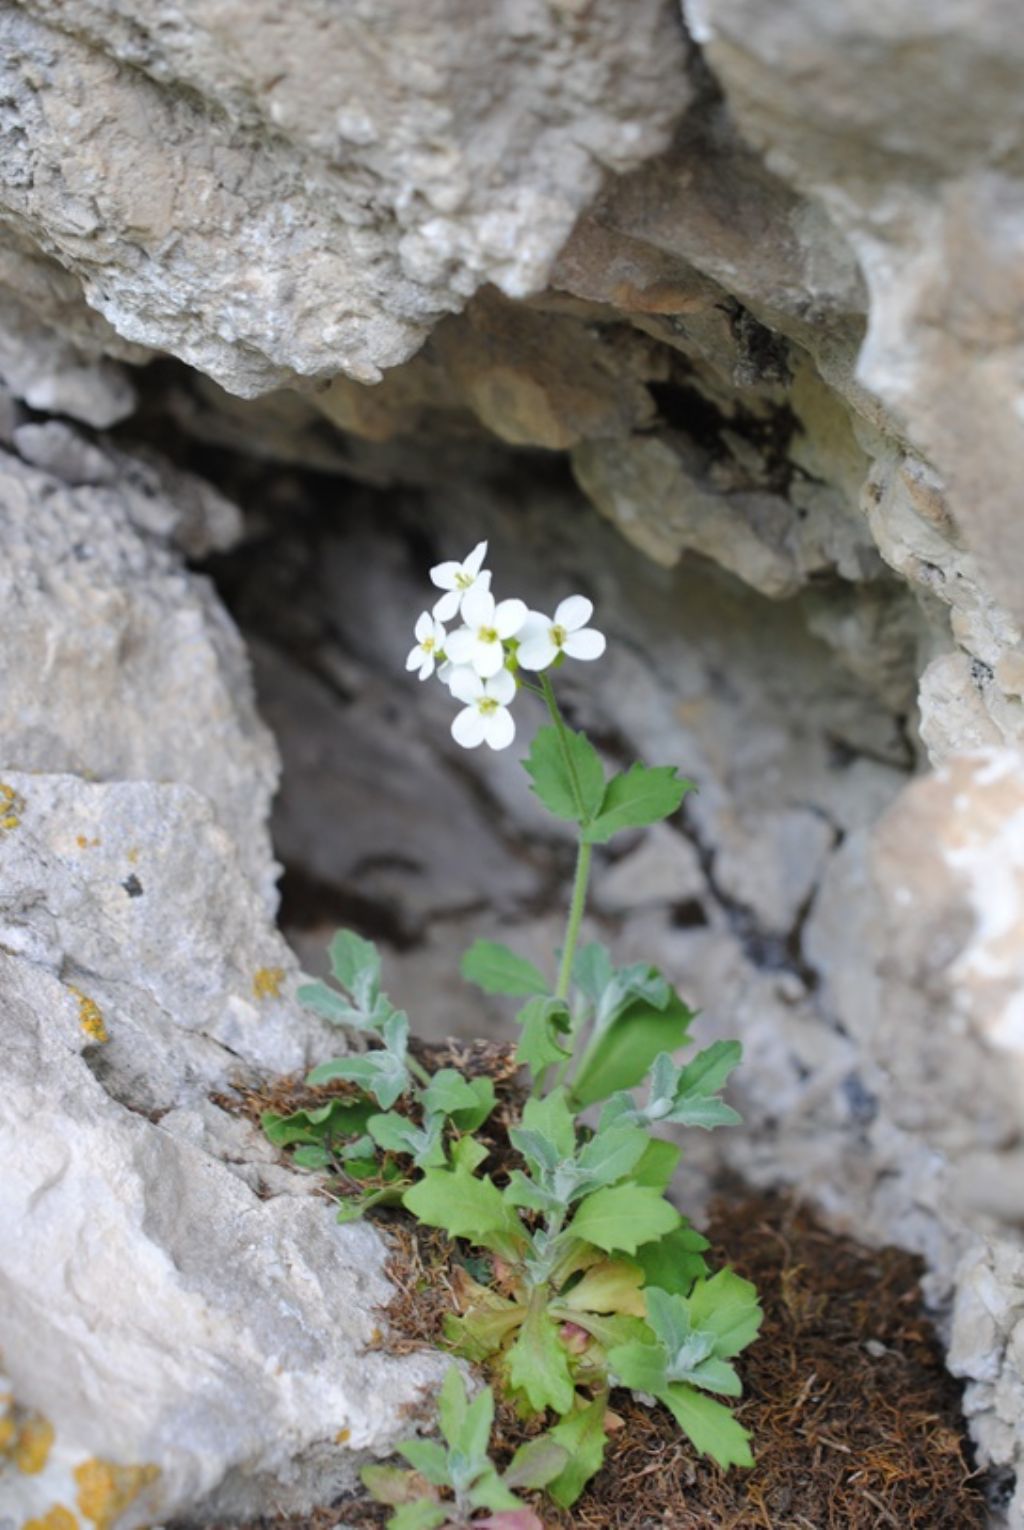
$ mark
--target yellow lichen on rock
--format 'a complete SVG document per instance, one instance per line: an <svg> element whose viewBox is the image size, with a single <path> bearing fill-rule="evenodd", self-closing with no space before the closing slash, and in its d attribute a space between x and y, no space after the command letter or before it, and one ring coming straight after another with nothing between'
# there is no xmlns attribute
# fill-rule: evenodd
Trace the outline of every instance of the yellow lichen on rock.
<svg viewBox="0 0 1024 1530"><path fill-rule="evenodd" d="M42 1515L23 1521L21 1530L79 1530L79 1521L73 1513L62 1505L55 1505Z"/></svg>
<svg viewBox="0 0 1024 1530"><path fill-rule="evenodd" d="M76 996L79 1006L79 1020L82 1029L92 1042L99 1044L106 1043L109 1039L102 1013L98 1005L73 984L66 984L70 991Z"/></svg>
<svg viewBox="0 0 1024 1530"><path fill-rule="evenodd" d="M281 994L281 985L285 976L284 969L279 967L264 967L257 970L253 979L253 994L258 999L263 999L268 997L279 998Z"/></svg>
<svg viewBox="0 0 1024 1530"><path fill-rule="evenodd" d="M74 1468L73 1473L77 1487L77 1506L82 1516L93 1523L95 1530L108 1530L118 1517L159 1474L159 1468L152 1466L123 1466L96 1458L90 1458Z"/></svg>
<svg viewBox="0 0 1024 1530"><path fill-rule="evenodd" d="M24 801L10 785L0 782L0 829L7 830L13 830L21 824L21 816L24 810Z"/></svg>
<svg viewBox="0 0 1024 1530"><path fill-rule="evenodd" d="M15 1465L24 1474L33 1475L42 1471L46 1466L54 1440L54 1430L52 1424L42 1415L33 1413L26 1416L19 1429L11 1451Z"/></svg>

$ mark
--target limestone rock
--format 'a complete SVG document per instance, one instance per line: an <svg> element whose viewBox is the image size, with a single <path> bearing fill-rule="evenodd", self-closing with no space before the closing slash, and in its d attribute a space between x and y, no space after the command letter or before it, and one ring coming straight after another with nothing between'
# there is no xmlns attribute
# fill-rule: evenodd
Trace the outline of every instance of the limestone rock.
<svg viewBox="0 0 1024 1530"><path fill-rule="evenodd" d="M176 354L236 392L251 395L299 377L327 379L340 371L368 383L414 352L433 323L489 280L517 298L542 288L559 247L607 169L626 170L661 148L687 97L684 36L669 0L641 0L626 13L612 0L589 6L532 4L507 15L458 0L433 0L412 17L404 6L361 2L342 11L316 0L290 11L284 48L278 9L269 3L239 14L231 0L189 4L135 18L105 0L84 0L72 18L60 4L42 0L1 18L5 114L0 209L21 238L37 244L79 279L86 298L126 340ZM502 88L492 88L498 59Z"/></svg>

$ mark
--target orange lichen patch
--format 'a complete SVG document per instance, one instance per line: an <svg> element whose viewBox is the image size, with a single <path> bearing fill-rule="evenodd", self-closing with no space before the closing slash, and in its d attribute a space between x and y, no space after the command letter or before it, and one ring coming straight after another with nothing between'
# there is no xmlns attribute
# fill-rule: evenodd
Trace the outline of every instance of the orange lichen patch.
<svg viewBox="0 0 1024 1530"><path fill-rule="evenodd" d="M97 837L90 839L84 835L80 834L76 836L76 844L81 849L98 847L102 841Z"/></svg>
<svg viewBox="0 0 1024 1530"><path fill-rule="evenodd" d="M151 1465L127 1467L92 1457L74 1468L73 1474L77 1487L77 1506L81 1514L93 1523L97 1530L107 1530L127 1507L132 1504L146 1486L159 1475L159 1468Z"/></svg>
<svg viewBox="0 0 1024 1530"><path fill-rule="evenodd" d="M42 1516L29 1519L23 1522L21 1530L79 1530L79 1521L71 1511L60 1505L55 1505Z"/></svg>
<svg viewBox="0 0 1024 1530"><path fill-rule="evenodd" d="M0 1413L0 1452L6 1452L13 1443L16 1433L16 1428L13 1416L9 1412Z"/></svg>
<svg viewBox="0 0 1024 1530"><path fill-rule="evenodd" d="M335 1437L335 1443L339 1445L347 1444L351 1437L351 1429L345 1427L338 1431Z"/></svg>
<svg viewBox="0 0 1024 1530"><path fill-rule="evenodd" d="M21 1472L27 1475L35 1475L43 1470L48 1460L54 1439L53 1425L40 1414L29 1414L21 1425L12 1452L14 1463Z"/></svg>
<svg viewBox="0 0 1024 1530"><path fill-rule="evenodd" d="M139 857L139 851L137 847L132 847L127 852L126 857L130 865L137 864Z"/></svg>
<svg viewBox="0 0 1024 1530"><path fill-rule="evenodd" d="M264 967L257 970L253 979L253 994L258 1000L270 997L278 999L281 995L281 985L285 976L284 969L279 967Z"/></svg>
<svg viewBox="0 0 1024 1530"><path fill-rule="evenodd" d="M70 991L76 996L79 1006L79 1021L82 1029L93 1042L99 1044L107 1043L109 1037L101 1011L96 1003L73 984L66 984Z"/></svg>
<svg viewBox="0 0 1024 1530"><path fill-rule="evenodd" d="M10 785L0 782L0 829L9 830L17 828L20 824L25 805L24 801L16 791Z"/></svg>

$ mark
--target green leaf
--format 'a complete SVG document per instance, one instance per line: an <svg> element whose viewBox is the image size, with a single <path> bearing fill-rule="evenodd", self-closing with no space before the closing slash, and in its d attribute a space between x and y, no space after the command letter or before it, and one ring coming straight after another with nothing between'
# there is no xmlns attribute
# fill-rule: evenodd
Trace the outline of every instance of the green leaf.
<svg viewBox="0 0 1024 1530"><path fill-rule="evenodd" d="M493 1415L493 1396L488 1388L483 1389L470 1405L461 1369L453 1364L446 1373L438 1397L438 1411L441 1430L450 1448L459 1451L470 1461L486 1457Z"/></svg>
<svg viewBox="0 0 1024 1530"><path fill-rule="evenodd" d="M574 1118L568 1106L565 1089L560 1087L554 1090L542 1099L534 1098L527 1101L522 1112L522 1123L524 1128L539 1135L551 1144L559 1160L571 1159L575 1154L576 1142Z"/></svg>
<svg viewBox="0 0 1024 1530"><path fill-rule="evenodd" d="M478 1096L472 1085L455 1068L443 1068L434 1074L422 1094L421 1099L424 1110L429 1114L451 1115L457 1110L474 1110L478 1105Z"/></svg>
<svg viewBox="0 0 1024 1530"><path fill-rule="evenodd" d="M598 1132L583 1148L578 1155L579 1170L586 1175L585 1183L589 1189L611 1184L631 1173L649 1151L650 1140L642 1130L628 1126ZM641 1183L634 1174L634 1182Z"/></svg>
<svg viewBox="0 0 1024 1530"><path fill-rule="evenodd" d="M569 1459L564 1471L547 1486L548 1495L560 1506L567 1509L577 1500L586 1484L600 1468L603 1462L606 1439L604 1424L606 1397L600 1396L586 1406L569 1413L551 1432L551 1438L568 1452Z"/></svg>
<svg viewBox="0 0 1024 1530"><path fill-rule="evenodd" d="M307 1078L307 1083L314 1085L327 1083L340 1078L356 1083L375 1097L382 1109L387 1110L409 1089L410 1077L402 1059L390 1050L381 1050L333 1060L315 1067Z"/></svg>
<svg viewBox="0 0 1024 1530"><path fill-rule="evenodd" d="M709 1247L708 1240L691 1227L684 1224L658 1241L646 1244L637 1251L636 1261L643 1270L647 1286L657 1286L667 1291L685 1294L689 1292L695 1280L707 1274L707 1266L701 1251Z"/></svg>
<svg viewBox="0 0 1024 1530"><path fill-rule="evenodd" d="M476 1176L460 1167L453 1170L428 1169L420 1181L404 1193L403 1205L426 1225L443 1228L451 1237L463 1237L478 1245L489 1247L513 1259L526 1243L526 1232L516 1213L490 1179Z"/></svg>
<svg viewBox="0 0 1024 1530"><path fill-rule="evenodd" d="M674 766L649 768L637 762L626 772L618 774L609 781L596 818L585 830L584 837L589 843L604 843L620 830L648 825L670 816L678 809L687 791L694 789L694 783L679 777Z"/></svg>
<svg viewBox="0 0 1024 1530"><path fill-rule="evenodd" d="M534 1491L543 1488L563 1471L568 1463L570 1452L566 1447L556 1442L551 1433L545 1433L520 1444L502 1477L509 1489Z"/></svg>
<svg viewBox="0 0 1024 1530"><path fill-rule="evenodd" d="M622 1312L641 1317L645 1316L646 1310L641 1290L644 1278L642 1269L635 1263L625 1260L602 1260L585 1272L579 1282L558 1299L559 1313L586 1311L602 1313Z"/></svg>
<svg viewBox="0 0 1024 1530"><path fill-rule="evenodd" d="M641 1342L631 1342L609 1349L607 1358L609 1367L612 1373L622 1385L633 1390L658 1395L667 1386L664 1350L658 1345Z"/></svg>
<svg viewBox="0 0 1024 1530"><path fill-rule="evenodd" d="M607 948L599 942L593 941L578 951L573 964L572 979L577 988L596 1006L612 981L615 969Z"/></svg>
<svg viewBox="0 0 1024 1530"><path fill-rule="evenodd" d="M471 1136L466 1135L452 1145L451 1152L452 1164L454 1168L464 1170L471 1174L488 1157L488 1149Z"/></svg>
<svg viewBox="0 0 1024 1530"><path fill-rule="evenodd" d="M501 1348L511 1334L524 1320L526 1309L519 1304L508 1302L493 1293L488 1293L494 1302L474 1304L464 1316L446 1315L443 1325L444 1334L459 1355L478 1364Z"/></svg>
<svg viewBox="0 0 1024 1530"><path fill-rule="evenodd" d="M674 1383L658 1394L698 1451L712 1457L724 1470L732 1466L751 1467L754 1463L747 1430L737 1422L728 1408L684 1383Z"/></svg>
<svg viewBox="0 0 1024 1530"><path fill-rule="evenodd" d="M738 1353L756 1337L763 1319L755 1285L725 1267L709 1280L698 1283L688 1301L693 1327L715 1334L715 1355L728 1358Z"/></svg>
<svg viewBox="0 0 1024 1530"><path fill-rule="evenodd" d="M559 1338L557 1328L544 1307L537 1306L529 1308L515 1342L508 1351L506 1359L506 1373L510 1385L524 1393L532 1408L539 1411L551 1407L561 1414L567 1412L572 1405L574 1390L569 1370L567 1354Z"/></svg>
<svg viewBox="0 0 1024 1530"><path fill-rule="evenodd" d="M570 1234L608 1252L622 1252L633 1254L640 1245L663 1236L678 1227L681 1221L679 1214L658 1192L649 1188L628 1182L598 1190L582 1202L568 1230Z"/></svg>
<svg viewBox="0 0 1024 1530"><path fill-rule="evenodd" d="M472 1132L479 1128L490 1116L495 1106L496 1100L495 1088L492 1078L484 1076L465 1080L473 1096L473 1104L452 1111L450 1118L454 1126L461 1132Z"/></svg>
<svg viewBox="0 0 1024 1530"><path fill-rule="evenodd" d="M375 1501L391 1507L422 1500L426 1483L422 1476L414 1471L394 1466L372 1464L361 1468L360 1475L362 1482Z"/></svg>
<svg viewBox="0 0 1024 1530"><path fill-rule="evenodd" d="M529 756L522 764L532 779L532 789L552 814L560 818L582 823L596 815L605 797L604 771L599 756L584 734L566 728L563 742L554 726L540 728L534 738ZM564 749L568 752L570 766L567 768Z"/></svg>
<svg viewBox="0 0 1024 1530"><path fill-rule="evenodd" d="M524 996L547 995L550 985L541 972L530 962L501 943L478 939L463 957L460 970L464 978L489 993Z"/></svg>
<svg viewBox="0 0 1024 1530"><path fill-rule="evenodd" d="M486 1508L505 1512L490 1516L485 1521L472 1521L476 1526L494 1526L503 1522L508 1525L513 1516L523 1512L521 1500L514 1495L495 1469L488 1461L487 1468L473 1483L469 1491L469 1503L474 1508Z"/></svg>
<svg viewBox="0 0 1024 1530"><path fill-rule="evenodd" d="M298 1142L319 1142L361 1132L373 1108L368 1101L335 1099L318 1108L300 1110L285 1116L272 1112L263 1113L261 1123L268 1138L275 1146L286 1147Z"/></svg>
<svg viewBox="0 0 1024 1530"><path fill-rule="evenodd" d="M300 1167L313 1170L319 1170L330 1166L331 1160L330 1154L325 1147L317 1144L307 1144L297 1148L292 1159L293 1163Z"/></svg>
<svg viewBox="0 0 1024 1530"><path fill-rule="evenodd" d="M676 1083L672 1108L661 1117L666 1121L710 1129L715 1126L741 1124L741 1118L737 1112L715 1097L742 1058L742 1047L737 1041L718 1041L700 1052L681 1072Z"/></svg>
<svg viewBox="0 0 1024 1530"><path fill-rule="evenodd" d="M421 1501L414 1503L403 1505L387 1521L387 1530L436 1530L436 1527L448 1525L450 1505Z"/></svg>
<svg viewBox="0 0 1024 1530"><path fill-rule="evenodd" d="M635 1086L643 1080L653 1060L660 1052L676 1050L686 1042L693 1014L676 994L672 993L664 1009L652 1008L644 999L631 1003L589 1047L572 1085L572 1098L581 1107L600 1101L615 1093Z"/></svg>
<svg viewBox="0 0 1024 1530"><path fill-rule="evenodd" d="M658 1190L664 1193L668 1189L682 1155L682 1149L675 1144L657 1138L647 1138L647 1148L630 1176L635 1182Z"/></svg>
<svg viewBox="0 0 1024 1530"><path fill-rule="evenodd" d="M370 1117L367 1123L369 1133L378 1146L386 1151L407 1154L415 1151L415 1138L419 1135L418 1130L411 1121L398 1113L390 1112L386 1114L376 1114Z"/></svg>
<svg viewBox="0 0 1024 1530"><path fill-rule="evenodd" d="M566 1003L559 999L535 997L520 1009L516 1017L522 1031L516 1053L516 1061L529 1067L535 1079L549 1066L562 1063L571 1053L561 1043L559 1037L569 1029L569 1012Z"/></svg>
<svg viewBox="0 0 1024 1530"><path fill-rule="evenodd" d="M426 1480L436 1486L445 1486L450 1484L450 1477L446 1451L439 1442L432 1440L413 1439L398 1443L396 1449Z"/></svg>
<svg viewBox="0 0 1024 1530"><path fill-rule="evenodd" d="M381 970L381 959L375 945L349 930L338 930L329 945L329 954L333 975L345 989L361 998L363 993L378 988Z"/></svg>
<svg viewBox="0 0 1024 1530"><path fill-rule="evenodd" d="M300 985L296 991L296 997L303 1006L313 1011L330 1023L338 1025L359 1026L365 1023L365 1017L352 1004L349 1000L329 987L325 982L318 982Z"/></svg>

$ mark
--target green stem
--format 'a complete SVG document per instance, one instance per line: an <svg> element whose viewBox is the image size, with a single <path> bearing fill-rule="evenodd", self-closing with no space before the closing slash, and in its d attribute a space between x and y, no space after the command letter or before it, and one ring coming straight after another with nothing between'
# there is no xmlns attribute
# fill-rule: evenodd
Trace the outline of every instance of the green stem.
<svg viewBox="0 0 1024 1530"><path fill-rule="evenodd" d="M590 844L581 840L578 847L573 889L562 952L561 962L556 990L556 998L567 1000L570 988L573 964L585 906L588 885L592 848Z"/></svg>
<svg viewBox="0 0 1024 1530"><path fill-rule="evenodd" d="M422 1084L428 1087L431 1082L431 1074L408 1053L405 1058L405 1064L409 1072Z"/></svg>
<svg viewBox="0 0 1024 1530"><path fill-rule="evenodd" d="M543 695L555 728L574 799L580 824L585 826L590 820L584 804L581 789L569 746L566 726L558 705L548 674L542 672L540 677Z"/></svg>

